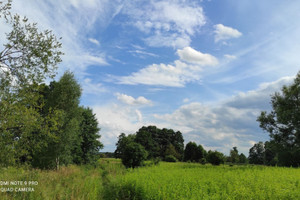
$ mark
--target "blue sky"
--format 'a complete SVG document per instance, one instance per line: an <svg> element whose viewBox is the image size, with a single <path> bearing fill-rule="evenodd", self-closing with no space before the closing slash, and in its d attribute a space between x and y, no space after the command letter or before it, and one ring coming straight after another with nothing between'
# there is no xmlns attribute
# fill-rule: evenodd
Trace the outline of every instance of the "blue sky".
<svg viewBox="0 0 300 200"><path fill-rule="evenodd" d="M128 0L69 0L61 1L13 0L13 11L26 16L33 22L37 22L41 29L51 29L58 37L62 37L64 55L57 78L67 69L74 72L83 89L81 104L93 108L99 121L101 140L105 146L104 151L114 151L118 135L123 132L127 134L136 132L141 126L154 125L181 131L186 142L194 141L208 149L218 150L227 154L234 145L243 153L248 154L249 149L255 142L268 140L268 134L261 131L256 120L261 110L270 110L270 95L292 81L299 69L300 35L300 2L289 0L250 0L241 1L231 0L224 1L212 0L208 1L174 0L157 1L153 0L140 1ZM1 24L2 30L10 30L5 25ZM5 42L2 34L0 40Z"/></svg>

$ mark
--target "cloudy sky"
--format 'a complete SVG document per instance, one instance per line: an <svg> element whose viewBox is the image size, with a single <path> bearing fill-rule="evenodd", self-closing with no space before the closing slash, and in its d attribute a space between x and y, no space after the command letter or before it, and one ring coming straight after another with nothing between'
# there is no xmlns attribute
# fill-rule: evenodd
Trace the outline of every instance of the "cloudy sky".
<svg viewBox="0 0 300 200"><path fill-rule="evenodd" d="M208 149L216 149L228 154L230 149L236 145L241 152L248 154L249 149L255 142L268 140L268 134L261 131L256 120L261 110L270 110L270 95L279 90L285 84L290 84L300 68L299 54L300 50L300 2L291 0L248 0L243 1L229 0L224 1L214 0L166 0L162 1L152 0L73 0L55 1L47 0L13 0L13 12L25 15L33 22L37 22L41 29L51 29L58 37L62 37L64 56L60 65L58 78L65 70L69 69L74 72L83 89L81 104L93 108L99 121L101 140L105 146L104 151L114 151L118 135L123 132L127 134L136 132L143 125L155 125L181 131L186 143L192 140ZM1 24L1 32L8 29L5 25ZM1 33L1 44L5 40Z"/></svg>

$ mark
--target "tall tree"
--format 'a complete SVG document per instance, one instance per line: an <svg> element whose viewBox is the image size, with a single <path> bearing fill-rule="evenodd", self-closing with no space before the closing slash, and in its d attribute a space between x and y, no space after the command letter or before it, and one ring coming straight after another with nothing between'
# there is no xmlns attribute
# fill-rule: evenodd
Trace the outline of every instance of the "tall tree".
<svg viewBox="0 0 300 200"><path fill-rule="evenodd" d="M5 155L0 155L0 164L5 165L13 164L16 162L31 161L34 151L44 148L46 144L37 138L51 138L56 127L52 125L58 123L60 113L53 111L44 116L40 116L40 110L43 105L39 102L41 98L40 90L40 86L46 78L53 78L58 64L61 62L61 44L49 30L43 31L39 31L36 24L28 22L27 18L21 18L18 14L12 15L10 12L11 0L9 0L5 3L0 1L0 19L5 21L11 27L11 31L6 34L6 42L0 50L0 152L6 152ZM42 133L40 136L31 134L37 132ZM31 147L36 145L36 150Z"/></svg>
<svg viewBox="0 0 300 200"><path fill-rule="evenodd" d="M57 83L56 81L51 82L46 97L45 109L44 110L46 113L52 110L58 110L63 113L63 117L61 122L62 126L56 133L56 140L49 144L47 149L45 147L44 153L48 156L44 158L49 162L52 161L51 165L48 163L47 166L53 166L55 164L56 168L59 168L59 165L72 163L73 159L73 152L81 145L80 130L80 124L83 119L80 114L80 110L79 105L81 93L81 87L77 82L72 72L66 71Z"/></svg>
<svg viewBox="0 0 300 200"><path fill-rule="evenodd" d="M184 161L193 161L198 162L198 156L199 158L198 151L198 147L196 143L194 142L188 142L186 146L184 152Z"/></svg>
<svg viewBox="0 0 300 200"><path fill-rule="evenodd" d="M238 163L239 161L239 154L237 148L238 147L233 147L232 151L231 149L230 152L229 161L232 163Z"/></svg>
<svg viewBox="0 0 300 200"><path fill-rule="evenodd" d="M250 147L249 153L249 157L248 157L250 165L251 164L264 164L265 149L264 146L263 142L259 142L255 144L254 145L251 149Z"/></svg>
<svg viewBox="0 0 300 200"><path fill-rule="evenodd" d="M270 113L263 111L257 120L260 122L260 127L264 130L268 132L271 140L270 141L274 143L276 154L278 158L278 164L286 166L300 166L300 88L300 73L298 73L292 84L288 86L284 86L280 92L276 92L271 98L272 110Z"/></svg>
<svg viewBox="0 0 300 200"><path fill-rule="evenodd" d="M99 141L100 137L99 133L100 129L98 126L98 122L95 115L91 109L89 108L85 108L81 107L80 110L80 114L81 112L82 119L80 123L80 132L79 137L80 145L74 148L73 160L78 164L86 164L95 162L97 158L97 155L100 149L103 148L103 144Z"/></svg>

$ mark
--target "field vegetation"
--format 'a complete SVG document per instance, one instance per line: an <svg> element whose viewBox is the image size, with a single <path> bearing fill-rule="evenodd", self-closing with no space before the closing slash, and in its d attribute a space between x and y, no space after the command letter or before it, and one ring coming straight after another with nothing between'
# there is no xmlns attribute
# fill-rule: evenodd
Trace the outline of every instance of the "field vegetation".
<svg viewBox="0 0 300 200"><path fill-rule="evenodd" d="M187 163L179 162L173 163L161 162L155 165L153 162L146 162L145 166L133 169L124 167L119 159L100 159L95 166L77 166L73 165L56 170L44 170L12 168L1 168L0 180L13 181L37 181L38 185L31 186L35 190L32 192L0 192L0 199L95 199L140 199L144 200L151 199L238 199L300 199L300 169L296 168L275 167L248 165L237 165L233 166L225 165L215 166L208 164L204 165L197 163ZM1 189L6 188L8 186L2 185ZM13 186L15 188L25 186Z"/></svg>

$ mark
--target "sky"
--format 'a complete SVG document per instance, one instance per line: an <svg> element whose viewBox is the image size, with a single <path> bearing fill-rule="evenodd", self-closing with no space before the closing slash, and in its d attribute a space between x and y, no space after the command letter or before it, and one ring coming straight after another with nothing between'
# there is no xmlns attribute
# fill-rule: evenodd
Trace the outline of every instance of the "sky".
<svg viewBox="0 0 300 200"><path fill-rule="evenodd" d="M49 28L62 41L64 54L56 80L67 70L71 70L82 87L81 105L92 108L99 122L101 141L104 145L103 152L114 151L117 138L121 133L130 134L134 133L143 126L154 125L160 128L170 128L183 134L185 144L190 141L203 145L206 150L218 150L228 155L231 148L237 146L239 151L247 155L254 143L268 140L270 136L259 128L259 124L256 120L261 111L270 111L271 107L270 102L272 94L293 81L300 68L299 54L300 50L300 2L291 0L245 0L241 1L231 0L166 0L162 1L152 0L66 0L62 1L44 0L13 0L12 12L28 17L31 22L36 22L41 30ZM1 22L0 43L5 42L4 32L10 29Z"/></svg>

